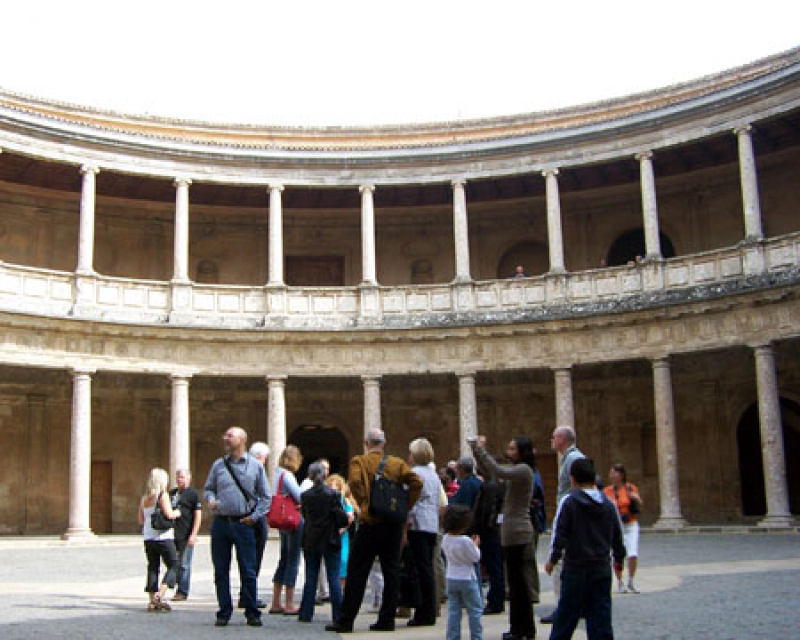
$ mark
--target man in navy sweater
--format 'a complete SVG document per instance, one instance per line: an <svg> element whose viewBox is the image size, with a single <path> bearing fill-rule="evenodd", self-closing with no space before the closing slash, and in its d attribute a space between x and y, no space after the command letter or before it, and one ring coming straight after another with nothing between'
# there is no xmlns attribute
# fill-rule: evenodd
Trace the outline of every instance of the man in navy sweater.
<svg viewBox="0 0 800 640"><path fill-rule="evenodd" d="M562 640L571 638L582 612L586 618L588 640L612 639L611 592L612 573L609 558L612 553L615 568L621 569L626 554L619 517L615 507L595 485L595 467L591 459L579 458L572 463L570 473L573 490L560 502L554 522L550 554L545 570L549 575L563 556L562 583L558 605L554 617L550 640Z"/></svg>

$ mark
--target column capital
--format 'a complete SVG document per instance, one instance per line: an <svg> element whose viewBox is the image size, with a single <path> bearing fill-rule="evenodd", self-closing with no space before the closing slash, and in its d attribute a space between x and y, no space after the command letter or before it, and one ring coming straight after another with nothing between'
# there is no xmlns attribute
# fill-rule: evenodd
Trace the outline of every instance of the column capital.
<svg viewBox="0 0 800 640"><path fill-rule="evenodd" d="M368 192L369 193L374 193L376 186L373 184L365 184L360 186L359 187L359 192L363 194Z"/></svg>
<svg viewBox="0 0 800 640"><path fill-rule="evenodd" d="M178 384L182 383L189 384L190 379L194 376L190 373L173 373L169 375L169 377L173 384Z"/></svg>
<svg viewBox="0 0 800 640"><path fill-rule="evenodd" d="M569 372L573 368L573 364L562 364L556 365L551 367L551 369L554 373L565 372Z"/></svg>
<svg viewBox="0 0 800 640"><path fill-rule="evenodd" d="M462 187L462 188L466 186L467 180L464 178L459 178L451 181L451 186L454 188Z"/></svg>
<svg viewBox="0 0 800 640"><path fill-rule="evenodd" d="M380 374L366 374L361 376L361 378L364 383L379 383L383 376Z"/></svg>
<svg viewBox="0 0 800 640"><path fill-rule="evenodd" d="M753 131L753 127L750 123L746 123L738 126L733 129L733 133L739 136L743 134L749 134Z"/></svg>
<svg viewBox="0 0 800 640"><path fill-rule="evenodd" d="M270 193L277 190L279 192L285 191L284 190L284 185L280 183L270 183L268 186L268 190Z"/></svg>
<svg viewBox="0 0 800 640"><path fill-rule="evenodd" d="M187 177L175 177L173 183L174 187L180 187L184 186L187 187L192 184L192 180Z"/></svg>
<svg viewBox="0 0 800 640"><path fill-rule="evenodd" d="M74 377L89 377L96 373L96 369L87 367L71 367L70 370L70 374Z"/></svg>
<svg viewBox="0 0 800 640"><path fill-rule="evenodd" d="M644 160L652 159L654 154L653 154L652 150L645 150L635 154L635 159L640 162Z"/></svg>
<svg viewBox="0 0 800 640"><path fill-rule="evenodd" d="M284 374L273 374L265 376L266 382L271 385L274 384L284 384L287 379L288 379L288 375Z"/></svg>
<svg viewBox="0 0 800 640"><path fill-rule="evenodd" d="M554 167L555 168L550 168L542 170L541 175L546 178L549 176L558 176L559 174L559 169Z"/></svg>
<svg viewBox="0 0 800 640"><path fill-rule="evenodd" d="M477 370L462 370L455 372L455 374L459 380L470 378L475 378L477 374Z"/></svg>
<svg viewBox="0 0 800 640"><path fill-rule="evenodd" d="M95 174L99 173L100 169L97 165L91 163L87 163L82 165L80 170L81 174Z"/></svg>
<svg viewBox="0 0 800 640"><path fill-rule="evenodd" d="M760 342L751 344L750 346L756 354L770 354L774 353L773 343L768 341L769 342Z"/></svg>

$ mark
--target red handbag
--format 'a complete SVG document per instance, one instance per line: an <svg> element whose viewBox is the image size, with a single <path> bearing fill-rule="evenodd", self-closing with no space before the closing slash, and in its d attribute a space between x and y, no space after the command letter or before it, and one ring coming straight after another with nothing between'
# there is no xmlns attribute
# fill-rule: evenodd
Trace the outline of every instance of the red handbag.
<svg viewBox="0 0 800 640"><path fill-rule="evenodd" d="M301 516L298 504L291 495L281 495L281 489L285 472L283 472L279 479L276 493L273 497L270 508L267 520L269 527L280 530L289 531L294 531L299 528L301 520Z"/></svg>

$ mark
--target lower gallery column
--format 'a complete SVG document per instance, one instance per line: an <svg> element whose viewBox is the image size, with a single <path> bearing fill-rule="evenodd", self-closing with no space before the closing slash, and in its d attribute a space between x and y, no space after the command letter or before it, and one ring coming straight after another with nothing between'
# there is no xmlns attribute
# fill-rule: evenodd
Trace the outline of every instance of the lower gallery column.
<svg viewBox="0 0 800 640"><path fill-rule="evenodd" d="M267 426L268 434L267 438L270 451L267 463L267 472L270 482L274 477L278 459L285 447L287 438L286 429L285 382L288 376L282 375L275 375L266 377L268 385L268 422Z"/></svg>
<svg viewBox="0 0 800 640"><path fill-rule="evenodd" d="M654 526L660 528L681 528L686 524L681 512L679 488L678 462L676 432L670 365L667 358L653 359L654 393L656 429L656 442L658 465L660 501L660 515Z"/></svg>
<svg viewBox="0 0 800 640"><path fill-rule="evenodd" d="M754 347L755 356L760 430L767 509L766 517L758 523L762 526L791 526L793 522L789 505L780 404L774 360L773 345L767 344Z"/></svg>
<svg viewBox="0 0 800 640"><path fill-rule="evenodd" d="M570 367L553 368L555 379L555 402L556 426L568 426L575 430L573 393Z"/></svg>
<svg viewBox="0 0 800 640"><path fill-rule="evenodd" d="M73 391L70 456L69 497L69 510L68 529L61 537L65 540L80 540L94 537L90 527L91 455L91 376L95 370L81 369L74 369L72 373L73 379Z"/></svg>
<svg viewBox="0 0 800 640"><path fill-rule="evenodd" d="M467 442L467 437L474 437L478 435L476 390L475 375L474 371L458 374L459 394L459 441L458 445L460 455L472 456L472 452Z"/></svg>
<svg viewBox="0 0 800 640"><path fill-rule="evenodd" d="M381 409L380 380L381 376L373 375L369 376L362 376L364 392L364 432L365 436L371 429L381 429Z"/></svg>
<svg viewBox="0 0 800 640"><path fill-rule="evenodd" d="M177 469L190 469L190 430L189 397L188 393L189 385L189 376L183 375L171 375L172 389L170 435L170 482L174 482Z"/></svg>

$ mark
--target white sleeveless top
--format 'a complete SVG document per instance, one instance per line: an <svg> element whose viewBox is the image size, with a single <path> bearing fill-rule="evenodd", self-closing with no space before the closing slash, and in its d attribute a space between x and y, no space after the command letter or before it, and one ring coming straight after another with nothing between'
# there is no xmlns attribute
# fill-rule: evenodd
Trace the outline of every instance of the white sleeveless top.
<svg viewBox="0 0 800 640"><path fill-rule="evenodd" d="M167 529L166 531L161 531L154 529L151 524L151 515L155 509L155 502L152 506L143 508L144 522L142 533L145 541L150 540L170 540L174 539L174 528Z"/></svg>

